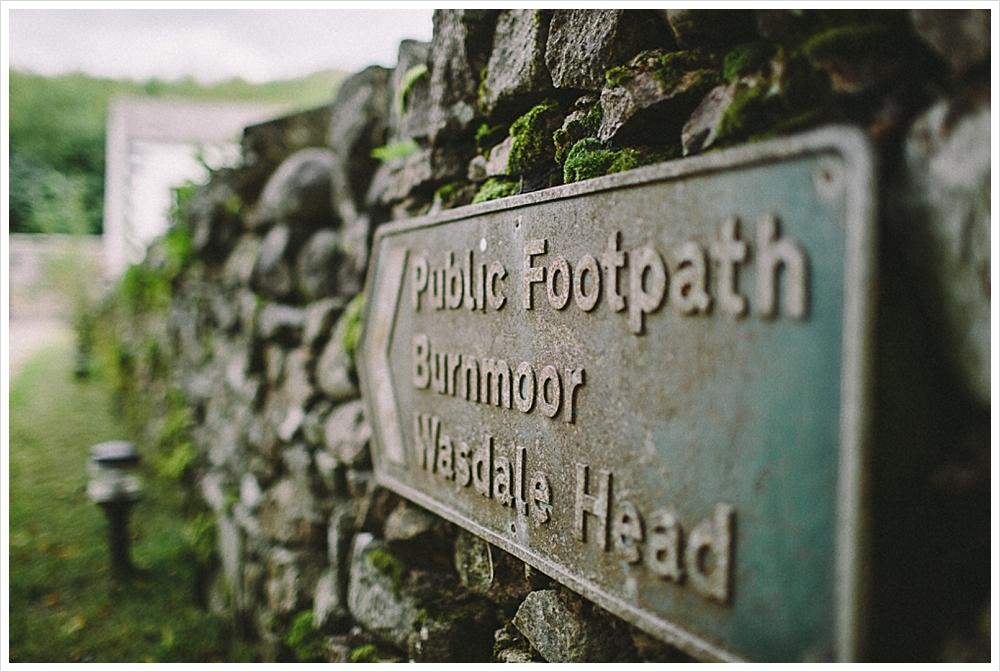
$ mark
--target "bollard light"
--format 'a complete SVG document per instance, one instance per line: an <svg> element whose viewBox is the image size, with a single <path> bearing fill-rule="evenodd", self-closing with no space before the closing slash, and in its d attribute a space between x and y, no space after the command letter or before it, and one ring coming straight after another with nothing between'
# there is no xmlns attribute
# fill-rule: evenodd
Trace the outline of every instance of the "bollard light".
<svg viewBox="0 0 1000 672"><path fill-rule="evenodd" d="M141 497L142 486L137 471L140 460L134 444L124 441L109 441L92 446L88 469L90 477L87 489L89 498L102 507L108 521L111 570L113 579L123 579L132 572L128 531L128 520L132 507Z"/></svg>

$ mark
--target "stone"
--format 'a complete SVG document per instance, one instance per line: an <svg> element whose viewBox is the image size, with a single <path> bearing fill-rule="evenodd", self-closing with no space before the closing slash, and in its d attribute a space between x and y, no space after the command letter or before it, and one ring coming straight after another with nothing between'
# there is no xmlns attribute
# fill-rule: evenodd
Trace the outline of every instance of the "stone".
<svg viewBox="0 0 1000 672"><path fill-rule="evenodd" d="M403 501L387 517L384 526L384 536L388 550L410 566L432 568L439 566L448 568L453 558L452 539L446 522L428 511Z"/></svg>
<svg viewBox="0 0 1000 672"><path fill-rule="evenodd" d="M497 10L470 10L449 9L435 11L433 19L434 31L429 54L429 97L431 104L428 117L429 139L432 145L438 146L468 134L478 119L477 102L481 71L487 64L492 45L494 28L498 14Z"/></svg>
<svg viewBox="0 0 1000 672"><path fill-rule="evenodd" d="M326 448L344 464L351 468L362 467L369 463L368 443L372 433L371 427L365 418L363 401L359 399L339 406L328 417L325 428L325 436Z"/></svg>
<svg viewBox="0 0 1000 672"><path fill-rule="evenodd" d="M544 659L549 662L613 662L629 652L620 649L609 628L608 617L586 612L591 611L581 598L569 594L563 589L548 589L530 592L517 610L512 622Z"/></svg>
<svg viewBox="0 0 1000 672"><path fill-rule="evenodd" d="M555 157L557 163L561 165L565 162L566 155L573 145L585 138L596 136L599 127L601 114L600 109L597 105L600 99L598 95L588 94L578 98L575 102L573 109L564 118L561 128L554 132L553 139L556 150Z"/></svg>
<svg viewBox="0 0 1000 672"><path fill-rule="evenodd" d="M294 479L300 483L307 483L309 476L309 471L312 464L312 456L303 444L297 444L285 449L282 454L282 462L286 468L286 472Z"/></svg>
<svg viewBox="0 0 1000 672"><path fill-rule="evenodd" d="M698 47L703 47L714 50L721 50L756 39L756 18L753 10L713 9L666 9L660 11L665 15L679 47L683 49L692 49Z"/></svg>
<svg viewBox="0 0 1000 672"><path fill-rule="evenodd" d="M322 227L334 227L337 223L332 207L331 192L331 178L337 156L329 149L312 148L298 151L286 159L267 181L258 204L250 217L255 229L263 229L279 222L289 224L296 228L314 229Z"/></svg>
<svg viewBox="0 0 1000 672"><path fill-rule="evenodd" d="M525 578L524 563L498 547L492 546L485 540L461 529L456 532L454 547L454 566L459 576L461 584L474 594L482 596L498 604L505 609L512 609L532 591Z"/></svg>
<svg viewBox="0 0 1000 672"><path fill-rule="evenodd" d="M358 398L359 392L351 372L353 367L349 357L344 351L341 340L337 338L335 332L326 345L316 365L316 381L317 385L330 401L335 403Z"/></svg>
<svg viewBox="0 0 1000 672"><path fill-rule="evenodd" d="M508 136L505 140L491 149L490 153L485 165L485 176L490 177L501 176L510 174L508 166L509 158L514 145L514 137Z"/></svg>
<svg viewBox="0 0 1000 672"><path fill-rule="evenodd" d="M240 193L245 203L251 203L257 200L265 183L279 165L290 155L301 149L326 146L330 110L328 104L318 108L290 115L247 127L243 132L242 149L243 164L238 171ZM245 220L245 225L253 227L253 222Z"/></svg>
<svg viewBox="0 0 1000 672"><path fill-rule="evenodd" d="M264 502L264 494L260 487L256 478L253 474L247 473L243 475L240 486L240 503L250 511L254 511Z"/></svg>
<svg viewBox="0 0 1000 672"><path fill-rule="evenodd" d="M612 67L623 64L644 49L662 48L670 50L674 43L673 36L662 17L655 12L644 10L557 10L553 12L546 45L545 58L555 88L581 89L599 91L605 87L605 72Z"/></svg>
<svg viewBox="0 0 1000 672"><path fill-rule="evenodd" d="M737 89L737 83L718 85L710 91L697 106L681 130L681 142L684 156L702 153L711 147L715 141L722 118L734 101Z"/></svg>
<svg viewBox="0 0 1000 672"><path fill-rule="evenodd" d="M296 266L296 273L300 295L307 301L312 301L333 295L339 292L349 295L356 294L361 288L354 271L353 264L349 264L338 232L328 229L321 229L311 236L300 251Z"/></svg>
<svg viewBox="0 0 1000 672"><path fill-rule="evenodd" d="M201 479L200 488L202 496L206 503L218 514L224 512L227 498L225 493L224 482L225 477L223 473L216 471L212 471L207 474Z"/></svg>
<svg viewBox="0 0 1000 672"><path fill-rule="evenodd" d="M693 55L685 58L684 53L664 54L660 52L644 52L631 61L615 87L603 89L601 96L602 116L597 135L599 142L607 143L613 140L618 144L650 144L677 143L683 125L702 99L718 82L713 71L707 68L710 64ZM667 69L676 71L663 74Z"/></svg>
<svg viewBox="0 0 1000 672"><path fill-rule="evenodd" d="M285 477L266 492L265 500L260 509L259 518L264 535L269 539L277 543L307 546L317 545L323 541L323 519L317 508L315 499L310 491L299 488L294 479Z"/></svg>
<svg viewBox="0 0 1000 672"><path fill-rule="evenodd" d="M984 62L990 55L991 39L990 11L986 9L911 9L908 14L917 35L947 61L956 74L961 74L977 63Z"/></svg>
<svg viewBox="0 0 1000 672"><path fill-rule="evenodd" d="M231 598L239 606L243 601L240 592L242 585L242 571L245 551L244 534L230 515L221 514L216 516L217 538L217 548L223 576L231 591L235 593Z"/></svg>
<svg viewBox="0 0 1000 672"><path fill-rule="evenodd" d="M190 233L192 251L200 257L218 261L224 259L242 230L239 214L243 203L237 191L238 187L236 175L230 168L212 172L209 182L195 192L185 206L185 214Z"/></svg>
<svg viewBox="0 0 1000 672"><path fill-rule="evenodd" d="M428 119L430 104L430 80L428 65L430 43L407 39L400 42L396 66L392 73L391 84L393 99L390 111L390 143L413 139L425 140L429 134Z"/></svg>
<svg viewBox="0 0 1000 672"><path fill-rule="evenodd" d="M278 386L284 377L284 368L287 351L283 346L273 343L267 345L264 350L265 376L265 380L270 386Z"/></svg>
<svg viewBox="0 0 1000 672"><path fill-rule="evenodd" d="M260 310L257 316L256 324L258 337L264 341L276 341L285 345L294 345L300 342L302 333L305 323L306 313L304 309L288 305L272 303L266 303Z"/></svg>
<svg viewBox="0 0 1000 672"><path fill-rule="evenodd" d="M232 251L227 257L223 270L223 282L226 287L232 289L238 289L248 287L262 250L262 238L252 234L243 234L236 242Z"/></svg>
<svg viewBox="0 0 1000 672"><path fill-rule="evenodd" d="M941 352L964 387L985 409L991 402L991 323L990 318L991 274L991 162L990 149L991 131L989 96L986 89L968 110L956 101L943 100L933 106L913 123L905 141L903 177L899 199L900 205L891 221L897 237L901 242L926 315L932 317Z"/></svg>
<svg viewBox="0 0 1000 672"><path fill-rule="evenodd" d="M330 331L346 305L346 300L342 297L327 297L309 304L306 309L305 325L302 339L303 345L315 351L323 346L330 335Z"/></svg>
<svg viewBox="0 0 1000 672"><path fill-rule="evenodd" d="M378 637L399 648L406 650L408 638L419 612L415 599L400 587L407 570L385 550L384 544L378 541L370 533L359 533L354 540L350 563L350 577L347 595L348 608L354 619Z"/></svg>
<svg viewBox="0 0 1000 672"><path fill-rule="evenodd" d="M322 569L322 554L306 551L294 551L278 547L273 550L267 562L267 576L265 584L265 596L268 609L276 615L291 615L306 607L310 598L314 595L316 586Z"/></svg>
<svg viewBox="0 0 1000 672"><path fill-rule="evenodd" d="M545 53L549 24L552 14L551 10L512 9L502 11L497 19L492 48L485 77L479 88L479 106L486 115L504 116L516 109L521 109L537 102L552 90L552 81L545 63Z"/></svg>
<svg viewBox="0 0 1000 672"><path fill-rule="evenodd" d="M338 576L335 570L329 569L318 578L313 599L313 628L322 629L346 619L348 615L345 596L338 585Z"/></svg>
<svg viewBox="0 0 1000 672"><path fill-rule="evenodd" d="M289 226L281 225L271 229L262 241L260 252L252 276L251 287L266 297L279 300L287 298L291 295L295 288L293 269L288 259L288 250L291 238L291 232Z"/></svg>
<svg viewBox="0 0 1000 672"><path fill-rule="evenodd" d="M301 423L302 435L307 444L312 447L316 447L324 444L325 440L325 423L333 406L332 404L325 400L321 400L310 405L310 409Z"/></svg>

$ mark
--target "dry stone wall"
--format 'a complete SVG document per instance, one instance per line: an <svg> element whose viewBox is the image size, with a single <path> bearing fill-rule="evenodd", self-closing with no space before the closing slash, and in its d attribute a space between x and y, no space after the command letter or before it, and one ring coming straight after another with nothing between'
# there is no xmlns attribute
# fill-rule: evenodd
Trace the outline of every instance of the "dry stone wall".
<svg viewBox="0 0 1000 672"><path fill-rule="evenodd" d="M908 452L909 426L884 431L871 472L881 517L874 519L874 623L872 659L978 660L989 651L990 159L990 25L986 10L438 10L431 44L403 41L395 70L371 67L346 80L329 107L246 128L241 167L216 172L185 209L194 259L175 279L168 319L151 325L169 337L173 368L167 376L192 413L199 493L215 514L219 560L208 600L248 637L260 637L273 660L558 661L686 661L684 654L617 619L506 553L379 487L372 478L369 442L372 432L359 395L354 356L360 325L360 301L372 232L383 222L544 188L831 123L859 125L874 139L882 162L880 257L884 269L880 334L912 329L909 350L881 353L879 376L919 379L925 406L940 400L931 438L914 437L926 450ZM879 404L909 403L889 394Z"/></svg>

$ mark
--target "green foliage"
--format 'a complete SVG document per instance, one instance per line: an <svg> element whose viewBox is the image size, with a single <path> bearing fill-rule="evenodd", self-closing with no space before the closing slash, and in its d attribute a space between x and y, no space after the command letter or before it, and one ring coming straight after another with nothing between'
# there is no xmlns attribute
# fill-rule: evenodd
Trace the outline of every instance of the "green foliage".
<svg viewBox="0 0 1000 672"><path fill-rule="evenodd" d="M413 88L417 82L427 75L428 69L425 64L418 64L405 72L396 95L396 105L398 116L403 116L407 110L407 99Z"/></svg>
<svg viewBox="0 0 1000 672"><path fill-rule="evenodd" d="M374 148L371 152L371 157L383 162L405 159L419 151L419 146L415 140L409 138L400 142Z"/></svg>
<svg viewBox="0 0 1000 672"><path fill-rule="evenodd" d="M211 564L215 557L217 533L216 520L213 513L203 510L185 521L184 530L185 541L195 560L200 564L204 566Z"/></svg>
<svg viewBox="0 0 1000 672"><path fill-rule="evenodd" d="M372 644L367 644L354 648L349 655L349 662L354 663L372 663L379 662L381 658L378 648Z"/></svg>
<svg viewBox="0 0 1000 672"><path fill-rule="evenodd" d="M531 108L526 114L514 121L509 130L513 143L508 161L508 174L524 174L541 167L545 163L552 160L556 154L552 136L554 124L559 121L560 111L558 102L547 100Z"/></svg>
<svg viewBox="0 0 1000 672"><path fill-rule="evenodd" d="M519 182L497 177L487 179L480 188L472 202L473 204L485 202L517 194L519 189Z"/></svg>
<svg viewBox="0 0 1000 672"><path fill-rule="evenodd" d="M170 296L170 283L165 275L145 264L132 264L126 271L119 287L119 291L126 306L134 313L144 313L155 310L164 310L169 306Z"/></svg>
<svg viewBox="0 0 1000 672"><path fill-rule="evenodd" d="M321 633L316 630L313 624L314 620L314 612L309 609L298 614L293 620L284 639L285 643L292 651L298 662L323 662L326 658L326 646Z"/></svg>

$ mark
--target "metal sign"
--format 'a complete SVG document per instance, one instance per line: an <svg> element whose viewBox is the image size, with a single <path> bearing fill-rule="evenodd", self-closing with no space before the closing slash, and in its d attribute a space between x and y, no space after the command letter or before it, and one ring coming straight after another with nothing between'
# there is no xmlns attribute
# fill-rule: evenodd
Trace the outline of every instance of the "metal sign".
<svg viewBox="0 0 1000 672"><path fill-rule="evenodd" d="M802 136L673 162L382 227L374 243L359 369L374 431L373 459L378 482L517 556L615 614L703 660L821 660L857 658L864 630L862 468L867 424L875 182L870 149L859 131L835 128Z"/></svg>

